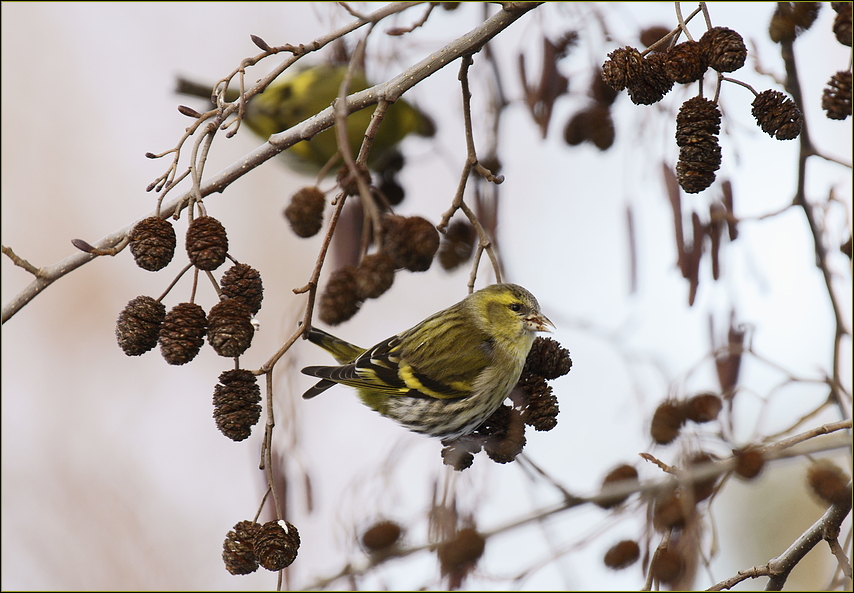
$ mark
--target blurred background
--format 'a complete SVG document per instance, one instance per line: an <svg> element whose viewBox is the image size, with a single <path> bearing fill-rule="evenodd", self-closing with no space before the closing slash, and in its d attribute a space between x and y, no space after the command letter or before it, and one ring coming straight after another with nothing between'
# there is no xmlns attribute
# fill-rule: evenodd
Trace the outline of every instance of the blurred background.
<svg viewBox="0 0 854 593"><path fill-rule="evenodd" d="M719 388L711 351L725 341L732 311L761 357L744 357L731 442L746 444L788 428L825 401L833 353L834 318L802 210L786 209L796 190L798 143L776 141L757 128L750 113L751 91L730 83L721 93L723 163L715 186L698 195L683 196L683 211L702 210L723 179L732 182L741 236L721 250L723 277L714 282L706 260L694 305L688 306L688 283L677 268L672 212L662 176L662 163L674 166L678 151L673 138L675 112L697 87L678 85L659 105L635 106L622 92L612 110L617 136L610 150L566 145L560 132L571 115L586 106L590 75L617 46L641 46L637 35L647 26L676 24L673 3L549 4L523 17L491 43L510 105L503 114L498 145L502 168L497 241L507 280L531 289L557 327L553 337L572 353L573 371L552 383L562 410L554 431L529 434L524 454L575 495L595 494L608 469L629 462L646 478L660 478L660 470L640 463L637 453L649 451L670 464L679 462L679 445L653 446L648 423L660 400ZM2 589L274 589L277 576L264 570L240 578L226 573L221 558L223 538L237 521L253 518L266 486L258 466L263 419L248 440L236 444L219 433L211 416L213 386L230 364L206 347L191 364L172 368L155 352L130 359L117 347L114 332L119 311L136 295L159 296L184 263L181 248L171 266L154 275L135 266L128 251L95 260L57 281L2 326ZM353 19L333 3L2 3L2 243L36 266L50 265L74 253L72 238L94 241L153 212L157 195L144 190L169 164L143 155L172 149L191 120L176 111L179 104L202 106L174 93L177 75L215 82L258 51L250 34L275 45L307 43ZM437 488L455 488L459 512L486 532L562 500L557 488L518 462L499 466L480 453L471 468L454 476L441 462L439 443L404 430L369 410L343 387L308 402L299 397L312 382L297 369L328 361L324 352L299 342L276 367L276 454L287 483L287 519L299 528L303 545L286 581L291 588L310 587L366 557L357 544L359 533L380 517L406 525L406 544L426 542L426 517ZM261 271L266 294L252 348L241 359L242 368L259 368L295 330L306 302L291 289L307 284L322 238L298 239L280 214L292 193L313 181L271 161L205 201L208 211L226 224L232 255ZM489 538L484 557L464 586L476 589L623 589L643 586L640 564L617 573L603 567L603 552L622 538L658 545L639 505L615 514L587 505ZM700 589L782 553L824 510L808 493L803 462L778 462L749 484L730 480L717 497L703 533L714 553L694 584ZM451 203L465 156L457 62L424 81L405 96L436 118L437 137L405 141L404 202L394 211L438 222ZM435 264L427 273L398 273L392 288L334 331L343 338L367 347L465 296L470 267L447 273ZM806 120L818 151L851 164L851 120L828 121L820 107L821 91L833 72L850 68L850 52L830 32L835 13L825 3L814 26L796 41ZM381 24L368 41L368 73L378 82L389 78L482 23L483 5L466 2L454 11L435 10L423 27L399 38L382 34L386 26L409 26L423 14L418 7ZM819 209L847 329L851 326L851 261L838 248L851 233L851 169L827 160L809 159L806 194ZM746 66L731 75L758 90L783 88L779 47L768 39L771 3L710 3L713 24L741 32L750 51ZM543 35L553 38L578 30L580 43L559 66L571 86L555 104L548 136L543 139L522 99L517 60L523 54L529 73L539 73ZM442 588L434 555L424 552L387 564L358 579L334 581L333 588ZM824 547L806 557L788 583L793 588L826 587L835 562ZM255 136L215 139L205 175L212 176L262 143ZM476 143L488 143L486 95L490 80L481 51L472 70ZM3 257L2 302L7 304L32 278ZM692 447L730 455L713 427L686 436ZM843 386L851 393L851 341L842 340ZM840 419L838 410L827 407L793 432ZM187 298L189 275L170 293L169 306ZM273 56L246 75L252 82L280 62ZM207 309L216 299L208 285L198 300ZM494 280L483 263L478 288ZM699 18L690 24L696 38L705 30ZM626 228L629 209L633 218L634 244ZM739 588L764 588L762 578ZM367 12L379 5L353 5Z"/></svg>

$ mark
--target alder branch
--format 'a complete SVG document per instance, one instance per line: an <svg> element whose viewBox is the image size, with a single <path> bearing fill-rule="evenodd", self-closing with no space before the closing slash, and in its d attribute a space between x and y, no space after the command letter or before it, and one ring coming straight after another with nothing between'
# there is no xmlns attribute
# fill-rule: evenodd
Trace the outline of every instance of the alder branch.
<svg viewBox="0 0 854 593"><path fill-rule="evenodd" d="M850 513L852 504L850 499L842 503L832 505L819 519L780 555L770 560L767 564L740 571L734 576L710 587L707 591L719 591L728 589L745 580L765 576L770 577L765 590L777 591L782 590L790 573L805 555L826 537L826 533L838 533L842 522ZM851 481L847 486L851 487Z"/></svg>
<svg viewBox="0 0 854 593"><path fill-rule="evenodd" d="M528 12L540 6L542 2L528 3L503 3L503 9L488 20L388 81L349 96L346 103L346 110L348 114L376 104L383 100L392 103L399 99L405 92L436 72L465 55L478 51L486 43ZM203 198L214 193L221 193L236 180L300 141L307 140L333 125L335 120L335 110L331 107L283 132L271 136L268 141L231 165L201 183L197 193ZM42 274L3 307L1 323L4 323L55 281L97 257L91 253L77 252L52 265L41 269ZM128 239L130 233L137 221L109 234L93 244L96 249L112 249ZM161 205L159 215L163 218L181 212L194 192L191 190ZM146 216L154 216L157 212L151 212Z"/></svg>
<svg viewBox="0 0 854 593"><path fill-rule="evenodd" d="M538 509L491 529L478 532L486 539L542 520L549 517L586 504L613 504L614 499L623 499L633 494L658 492L672 488L675 484L686 485L693 484L731 472L735 467L737 459L733 457L717 462L704 463L692 466L680 472L678 478L670 475L660 479L641 482L634 480L626 480L609 484L595 494L587 496L574 495L563 489L565 500L548 507ZM818 427L780 443L757 449L764 454L766 461L770 461L847 448L850 444L850 436L840 435L805 443L816 436L852 428L852 422L847 420ZM434 541L395 550L382 557L373 557L360 564L350 562L333 575L321 578L305 587L306 590L323 589L341 578L362 576L378 565L391 560L401 559L423 551L431 551L436 547ZM826 523L831 525L839 523Z"/></svg>

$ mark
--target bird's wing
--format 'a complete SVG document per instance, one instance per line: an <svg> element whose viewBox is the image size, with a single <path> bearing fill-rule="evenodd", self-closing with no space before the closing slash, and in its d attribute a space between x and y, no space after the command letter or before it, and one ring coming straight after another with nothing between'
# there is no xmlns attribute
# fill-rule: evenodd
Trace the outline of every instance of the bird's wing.
<svg viewBox="0 0 854 593"><path fill-rule="evenodd" d="M353 363L337 366L306 367L301 372L323 379L303 396L307 398L315 396L336 383L395 396L426 397L445 399L461 398L470 395L469 383L457 380L443 381L419 370L417 366L401 359L401 340L399 336L394 336L376 345L359 356Z"/></svg>

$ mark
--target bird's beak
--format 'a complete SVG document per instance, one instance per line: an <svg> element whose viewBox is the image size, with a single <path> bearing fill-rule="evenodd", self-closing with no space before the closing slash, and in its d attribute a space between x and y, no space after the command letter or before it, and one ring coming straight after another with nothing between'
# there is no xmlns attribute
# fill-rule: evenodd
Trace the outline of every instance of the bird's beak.
<svg viewBox="0 0 854 593"><path fill-rule="evenodd" d="M554 324L544 315L541 313L533 313L525 318L526 325L533 331L541 331L552 332L548 327L555 328Z"/></svg>

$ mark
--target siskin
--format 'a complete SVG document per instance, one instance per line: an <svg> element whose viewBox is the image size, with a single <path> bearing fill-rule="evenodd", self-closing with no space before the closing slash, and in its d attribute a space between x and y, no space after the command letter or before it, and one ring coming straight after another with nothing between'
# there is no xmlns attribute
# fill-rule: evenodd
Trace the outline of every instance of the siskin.
<svg viewBox="0 0 854 593"><path fill-rule="evenodd" d="M307 338L332 354L341 366L312 366L302 369L302 373L322 379L302 396L311 399L337 383L355 387L364 404L413 431L450 440L472 432L499 408L517 383L536 333L555 326L541 311L536 298L524 288L514 284L495 284L473 293L458 303L429 317L409 330L389 338L366 350L350 344L316 328L311 328Z"/></svg>
<svg viewBox="0 0 854 593"><path fill-rule="evenodd" d="M300 70L276 80L263 92L253 97L247 104L244 121L250 129L265 140L274 134L288 129L329 107L336 98L348 66L324 63ZM400 100L389 107L376 135L368 161L370 167L377 170L394 154L394 147L412 132L427 137L435 134L435 126L431 118L405 101ZM299 171L315 174L337 153L338 146L334 128L330 128L305 141L300 142L283 153L289 166ZM357 155L375 106L352 113L348 118L348 138L353 156ZM212 87L198 84L179 78L176 92L210 99ZM362 71L352 77L349 89L350 94L372 87ZM230 89L225 98L229 101L237 100L237 92Z"/></svg>

